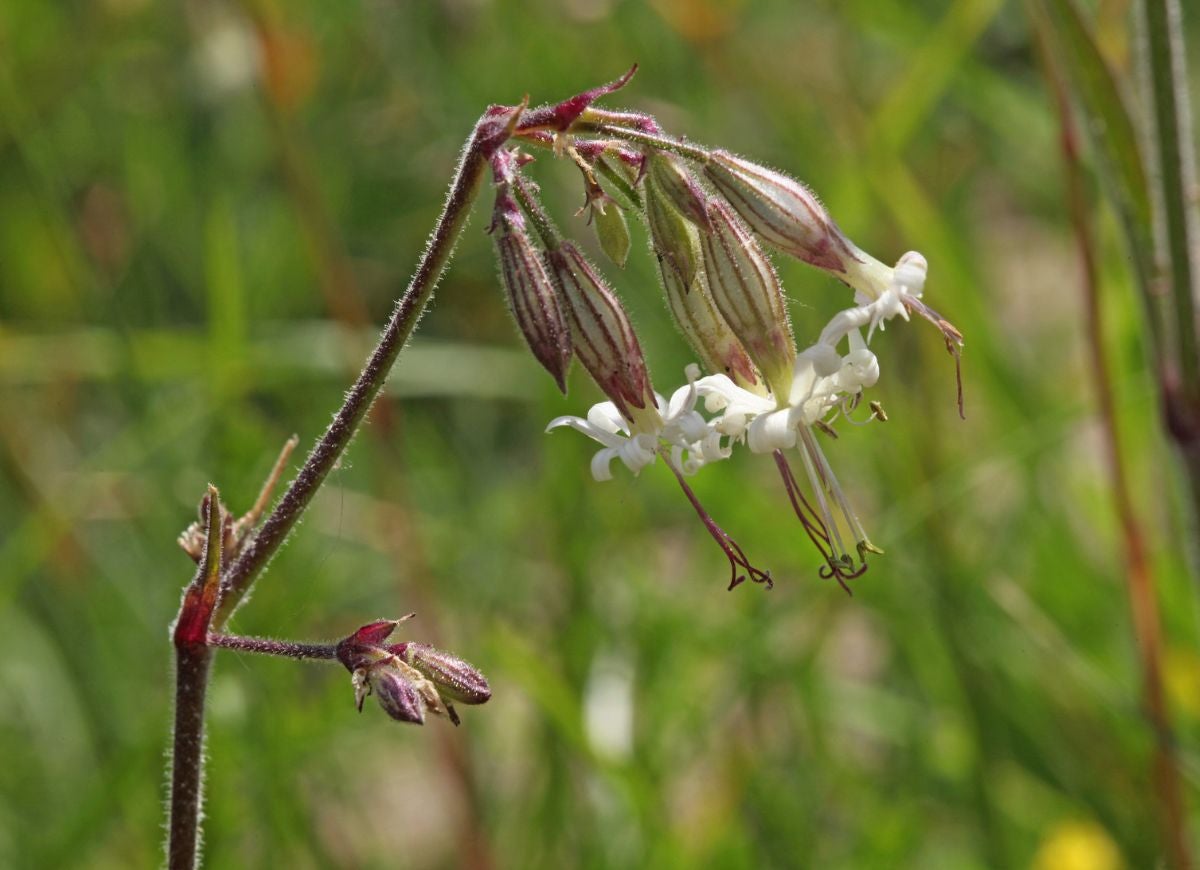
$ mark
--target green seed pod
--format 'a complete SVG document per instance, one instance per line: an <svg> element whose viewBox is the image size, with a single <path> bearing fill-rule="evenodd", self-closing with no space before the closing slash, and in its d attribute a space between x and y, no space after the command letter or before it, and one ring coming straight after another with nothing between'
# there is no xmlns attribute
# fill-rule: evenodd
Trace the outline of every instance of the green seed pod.
<svg viewBox="0 0 1200 870"><path fill-rule="evenodd" d="M609 259L619 267L624 267L631 245L630 232L622 209L611 198L605 197L592 203L591 208L593 227L602 250Z"/></svg>

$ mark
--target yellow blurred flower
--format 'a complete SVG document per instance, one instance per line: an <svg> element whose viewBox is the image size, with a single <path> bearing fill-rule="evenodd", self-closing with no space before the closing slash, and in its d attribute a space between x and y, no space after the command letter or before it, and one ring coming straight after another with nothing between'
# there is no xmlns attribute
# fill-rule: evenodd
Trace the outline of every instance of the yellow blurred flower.
<svg viewBox="0 0 1200 870"><path fill-rule="evenodd" d="M1058 823L1048 830L1032 861L1032 870L1121 870L1124 864L1116 844L1106 831L1096 823L1085 821L1066 821Z"/></svg>
<svg viewBox="0 0 1200 870"><path fill-rule="evenodd" d="M1200 719L1200 656L1186 648L1176 647L1168 650L1164 658L1163 670L1166 691L1173 709L1193 719Z"/></svg>

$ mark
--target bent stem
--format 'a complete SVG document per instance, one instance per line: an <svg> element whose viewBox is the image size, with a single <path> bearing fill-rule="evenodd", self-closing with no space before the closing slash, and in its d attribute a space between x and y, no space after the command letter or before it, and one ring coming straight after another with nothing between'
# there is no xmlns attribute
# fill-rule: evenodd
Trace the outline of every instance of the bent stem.
<svg viewBox="0 0 1200 870"><path fill-rule="evenodd" d="M220 631L293 528L359 428L425 308L463 230L490 155L509 138L523 108L507 110L490 110L478 121L465 146L440 217L408 287L398 301L376 345L338 412L257 534L241 550L236 559L221 573L221 513L215 489L210 488L206 509L207 544L204 562L185 593L174 633L176 653L176 693L167 866L173 870L189 870L196 866L203 766L204 706L212 655L208 641L209 631Z"/></svg>

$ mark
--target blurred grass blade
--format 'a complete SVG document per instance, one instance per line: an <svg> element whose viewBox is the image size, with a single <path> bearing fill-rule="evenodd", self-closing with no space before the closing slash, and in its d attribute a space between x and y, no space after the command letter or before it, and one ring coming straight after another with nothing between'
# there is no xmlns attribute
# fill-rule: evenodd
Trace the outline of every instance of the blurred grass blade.
<svg viewBox="0 0 1200 870"><path fill-rule="evenodd" d="M1055 47L1069 76L1085 122L1084 126L1097 161L1100 176L1115 207L1128 243L1136 276L1145 301L1156 354L1161 353L1161 325L1151 290L1153 271L1153 233L1151 204L1145 166L1134 123L1116 80L1075 0L1043 0L1038 4L1046 14L1033 16L1035 25L1047 29L1048 42Z"/></svg>
<svg viewBox="0 0 1200 870"><path fill-rule="evenodd" d="M1153 121L1151 125L1155 183L1160 207L1158 233L1159 247L1167 256L1168 271L1163 277L1169 284L1177 360L1185 391L1184 402L1200 404L1200 363L1196 330L1195 294L1192 244L1195 219L1195 180L1182 29L1180 8L1176 0L1144 0L1140 5L1145 43L1139 55L1150 85Z"/></svg>

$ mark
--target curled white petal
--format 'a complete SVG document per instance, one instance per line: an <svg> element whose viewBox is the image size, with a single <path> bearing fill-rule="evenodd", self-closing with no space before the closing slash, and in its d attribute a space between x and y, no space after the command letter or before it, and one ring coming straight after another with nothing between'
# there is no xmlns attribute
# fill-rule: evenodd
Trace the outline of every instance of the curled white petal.
<svg viewBox="0 0 1200 870"><path fill-rule="evenodd" d="M600 426L595 425L592 421L572 416L561 416L551 421L546 428L547 432L563 426L568 426L608 447L617 447L624 440L621 435Z"/></svg>
<svg viewBox="0 0 1200 870"><path fill-rule="evenodd" d="M867 349L863 348L851 351L844 359L842 367L836 377L838 387L845 392L854 393L864 388L872 386L878 381L880 371L878 361L874 353Z"/></svg>
<svg viewBox="0 0 1200 870"><path fill-rule="evenodd" d="M648 433L641 433L626 440L618 449L620 459L635 476L645 467L653 463L656 456L656 440L654 436Z"/></svg>
<svg viewBox="0 0 1200 870"><path fill-rule="evenodd" d="M791 408L786 408L757 416L749 425L747 444L753 453L769 453L779 449L787 449L795 446L797 435Z"/></svg>
<svg viewBox="0 0 1200 870"><path fill-rule="evenodd" d="M605 401L592 406L589 410L587 416L588 422L597 428L612 434L624 434L629 432L629 424L622 416L612 401Z"/></svg>
<svg viewBox="0 0 1200 870"><path fill-rule="evenodd" d="M894 270L893 279L894 284L903 288L905 294L917 297L922 295L928 269L928 265L924 256L915 251L909 251L903 255L897 263Z"/></svg>
<svg viewBox="0 0 1200 870"><path fill-rule="evenodd" d="M842 360L840 355L833 344L828 344L819 342L800 353L797 358L802 357L810 362L814 373L819 377L826 377L837 372L842 367Z"/></svg>
<svg viewBox="0 0 1200 870"><path fill-rule="evenodd" d="M590 464L591 473L594 479L599 482L607 481L612 479L611 462L619 456L620 448L616 447L607 447L594 454Z"/></svg>

